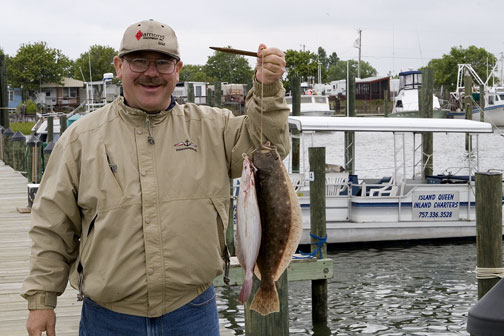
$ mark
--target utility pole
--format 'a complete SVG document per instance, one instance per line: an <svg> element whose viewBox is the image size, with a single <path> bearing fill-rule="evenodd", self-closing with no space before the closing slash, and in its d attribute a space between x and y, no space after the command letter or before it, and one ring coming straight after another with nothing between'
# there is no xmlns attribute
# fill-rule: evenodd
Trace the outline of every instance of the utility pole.
<svg viewBox="0 0 504 336"><path fill-rule="evenodd" d="M358 32L358 36L359 34L358 41L358 51L359 49L358 58L358 66L357 77L360 78L361 78L360 68L361 62L361 39L362 31L359 27Z"/></svg>

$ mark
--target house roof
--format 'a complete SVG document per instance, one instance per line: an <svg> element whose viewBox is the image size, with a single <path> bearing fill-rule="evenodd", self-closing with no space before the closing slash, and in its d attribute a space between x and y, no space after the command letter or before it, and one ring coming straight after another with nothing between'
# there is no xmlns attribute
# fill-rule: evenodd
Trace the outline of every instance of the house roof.
<svg viewBox="0 0 504 336"><path fill-rule="evenodd" d="M84 82L79 80L73 79L74 78L63 77L62 82L62 84L54 83L45 83L41 85L41 88L46 88L65 87L82 87L84 86Z"/></svg>

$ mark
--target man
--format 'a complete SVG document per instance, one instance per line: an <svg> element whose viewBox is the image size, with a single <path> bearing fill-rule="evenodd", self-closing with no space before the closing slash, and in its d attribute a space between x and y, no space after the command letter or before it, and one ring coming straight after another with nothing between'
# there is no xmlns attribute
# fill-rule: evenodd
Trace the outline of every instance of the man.
<svg viewBox="0 0 504 336"><path fill-rule="evenodd" d="M263 126L263 142L269 141L276 145L281 155L285 156L289 149L287 118L289 113L280 79L285 69L284 55L280 50L260 44L254 86L247 96L248 116L234 117L230 111L191 104L178 105L171 96L182 68L176 35L169 26L153 20L145 20L127 28L114 64L118 76L122 81L124 96L75 122L57 142L33 206L30 236L33 242L30 273L23 283L22 294L28 301L29 314L27 325L28 335L55 334L55 309L57 298L65 289L68 279L84 298L80 328L80 335L219 335L218 317L212 280L223 272L227 251L224 238L228 219L229 195L229 177L239 177L242 165L242 153L249 153L260 145Z"/></svg>

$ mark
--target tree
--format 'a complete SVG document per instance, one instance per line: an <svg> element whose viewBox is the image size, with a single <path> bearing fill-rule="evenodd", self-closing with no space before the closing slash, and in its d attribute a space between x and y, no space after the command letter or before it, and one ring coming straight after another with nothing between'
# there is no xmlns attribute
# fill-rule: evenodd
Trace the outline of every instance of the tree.
<svg viewBox="0 0 504 336"><path fill-rule="evenodd" d="M198 65L185 65L185 63L180 73L180 77L179 81L182 82L186 81L205 82L213 83L218 80L216 79L218 78L211 77L206 74L204 70L204 66Z"/></svg>
<svg viewBox="0 0 504 336"><path fill-rule="evenodd" d="M308 51L299 51L290 49L285 52L286 65L287 79L284 85L288 91L290 89L290 83L293 76L298 76L301 81L307 81L311 78L316 78L318 69L318 55L312 52Z"/></svg>
<svg viewBox="0 0 504 336"><path fill-rule="evenodd" d="M207 63L203 67L203 71L209 77L207 78L215 79L222 82L246 84L250 87L252 83L254 72L245 57L216 51L213 56L208 57Z"/></svg>
<svg viewBox="0 0 504 336"><path fill-rule="evenodd" d="M73 77L85 81L89 81L89 69L91 66L91 72L92 76L91 81L99 81L103 80L103 74L108 73L116 73L113 64L113 57L119 53L112 47L99 45L92 45L89 50L81 54L79 58L75 62L73 69Z"/></svg>
<svg viewBox="0 0 504 336"><path fill-rule="evenodd" d="M331 64L329 68L328 75L328 81L331 81L345 79L347 78L347 61L341 61L337 60L336 64ZM361 77L363 78L372 77L377 75L376 69L372 67L369 63L365 61L361 61ZM352 73L356 77L358 72L357 69L358 61L354 60L349 60L349 66L351 75Z"/></svg>
<svg viewBox="0 0 504 336"><path fill-rule="evenodd" d="M53 82L60 83L64 76L69 76L72 65L72 61L58 49L49 48L45 42L37 42L22 45L15 56L7 58L7 65L8 81L11 87L19 87L25 92L32 93L39 90L41 84Z"/></svg>
<svg viewBox="0 0 504 336"><path fill-rule="evenodd" d="M495 56L487 51L483 48L479 48L475 46L469 46L466 50L460 46L458 47L452 47L449 54L445 54L439 59L433 59L427 65L433 69L434 81L434 86L439 89L441 86L450 91L454 91L457 81L458 64L471 64L472 67L484 82L487 80L487 61L488 63L488 68L492 69L497 60Z"/></svg>

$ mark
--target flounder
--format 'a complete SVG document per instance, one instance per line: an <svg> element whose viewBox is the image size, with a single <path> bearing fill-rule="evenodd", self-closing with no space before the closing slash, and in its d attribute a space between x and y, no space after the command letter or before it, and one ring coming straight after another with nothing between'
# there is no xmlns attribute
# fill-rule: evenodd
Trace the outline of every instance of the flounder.
<svg viewBox="0 0 504 336"><path fill-rule="evenodd" d="M240 181L240 186L237 201L237 218L236 235L237 247L236 251L238 260L245 272L244 282L238 299L242 303L246 302L250 295L252 289L253 279L253 271L259 251L261 240L261 224L255 185L255 169L249 157L244 155L242 175Z"/></svg>
<svg viewBox="0 0 504 336"><path fill-rule="evenodd" d="M253 152L252 160L256 170L256 189L261 221L262 238L257 261L256 274L261 281L260 286L251 303L250 309L264 315L280 311L280 305L275 283L287 268L298 246L302 232L302 217L301 210L297 196L291 184L290 179L280 156L277 151L276 147L272 146L268 142Z"/></svg>

